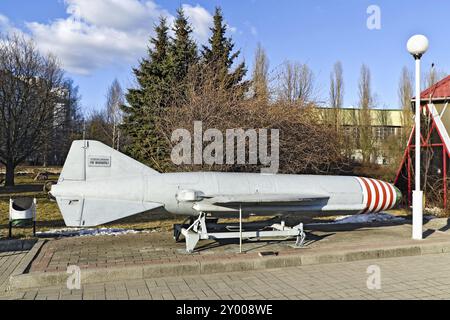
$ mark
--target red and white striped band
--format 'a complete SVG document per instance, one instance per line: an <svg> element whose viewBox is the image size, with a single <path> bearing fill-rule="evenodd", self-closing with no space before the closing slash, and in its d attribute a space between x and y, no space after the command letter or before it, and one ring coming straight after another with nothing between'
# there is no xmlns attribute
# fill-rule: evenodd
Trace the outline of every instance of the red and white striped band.
<svg viewBox="0 0 450 320"><path fill-rule="evenodd" d="M382 211L391 209L394 207L396 200L396 193L394 188L391 184L381 181L369 178L357 177L357 179L360 184L363 191L363 203L367 207L359 213L374 213Z"/></svg>

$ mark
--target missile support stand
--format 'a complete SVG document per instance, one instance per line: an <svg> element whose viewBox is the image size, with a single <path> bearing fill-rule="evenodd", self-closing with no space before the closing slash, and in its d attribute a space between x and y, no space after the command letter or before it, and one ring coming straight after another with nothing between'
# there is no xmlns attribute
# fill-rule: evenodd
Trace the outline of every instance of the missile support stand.
<svg viewBox="0 0 450 320"><path fill-rule="evenodd" d="M240 243L242 243L242 239L255 239L281 237L288 238L296 237L296 246L301 247L303 246L306 236L302 223L294 227L290 227L286 226L284 221L265 226L256 230L244 230L242 223L242 216L240 215L240 222L238 227L222 224L212 223L208 223L206 213L201 212L196 220L189 225L174 225L174 237L177 242L182 234L186 241L186 251L189 253L193 253L197 245L200 240L240 239ZM248 227L253 225L253 229L257 224L248 223Z"/></svg>

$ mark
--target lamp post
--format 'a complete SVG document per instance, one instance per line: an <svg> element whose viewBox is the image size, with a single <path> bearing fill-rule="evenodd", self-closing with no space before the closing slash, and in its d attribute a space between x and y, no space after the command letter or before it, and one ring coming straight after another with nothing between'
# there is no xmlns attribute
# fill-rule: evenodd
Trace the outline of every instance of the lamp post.
<svg viewBox="0 0 450 320"><path fill-rule="evenodd" d="M420 59L427 50L429 46L428 39L422 35L414 35L408 40L407 47L408 51L415 58L416 71L415 82L416 80L415 93L415 161L415 189L413 192L413 231L412 237L416 240L421 240L423 237L423 192L421 189L420 179L421 171L420 169L421 165L421 124L420 120L421 102L421 87L420 80L421 72Z"/></svg>

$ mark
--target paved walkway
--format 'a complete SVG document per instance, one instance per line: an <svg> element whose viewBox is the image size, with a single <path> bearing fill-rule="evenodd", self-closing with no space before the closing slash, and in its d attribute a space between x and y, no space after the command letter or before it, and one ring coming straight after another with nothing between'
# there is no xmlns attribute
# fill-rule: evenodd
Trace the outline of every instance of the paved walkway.
<svg viewBox="0 0 450 320"><path fill-rule="evenodd" d="M239 246L237 240L219 243L214 241L201 241L195 254L185 254L185 242L175 243L170 232L157 232L116 236L65 238L52 240L44 244L40 252L31 265L30 272L66 272L68 265L76 265L82 269L96 269L145 265L163 265L172 263L191 262L237 260L242 260L243 256L239 254ZM305 253L325 253L349 250L373 249L391 246L414 246L418 244L411 239L411 225L406 223L398 225L384 225L380 226L372 225L321 225L308 226L307 244ZM298 255L301 250L293 248L296 239L288 241L245 241L243 247L246 259L257 258L260 251L271 251L276 253L280 256L289 255ZM441 243L450 243L450 232L443 232L430 229L426 244Z"/></svg>
<svg viewBox="0 0 450 320"><path fill-rule="evenodd" d="M36 289L18 293L13 293L8 298L17 299L156 299L229 299L233 300L260 299L378 299L450 299L450 254L419 256L383 259L278 269L197 276L165 278L148 280L139 280L86 285L80 290L69 290L56 287ZM368 290L367 283L369 275L367 271L369 266L379 267L381 290Z"/></svg>
<svg viewBox="0 0 450 320"><path fill-rule="evenodd" d="M0 295L6 291L8 286L9 281L9 277L17 266L18 266L25 256L28 251L18 251L16 252L0 252Z"/></svg>

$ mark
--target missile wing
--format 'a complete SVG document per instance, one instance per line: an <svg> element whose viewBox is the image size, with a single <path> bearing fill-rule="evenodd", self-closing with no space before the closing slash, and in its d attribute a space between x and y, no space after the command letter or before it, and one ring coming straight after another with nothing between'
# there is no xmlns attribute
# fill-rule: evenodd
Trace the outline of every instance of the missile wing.
<svg viewBox="0 0 450 320"><path fill-rule="evenodd" d="M329 199L329 195L323 194L297 194L299 195L291 194L263 194L260 193L256 194L251 194L229 195L219 195L205 200L205 203L211 203L221 205L241 205L243 206L247 205L264 204L270 203L274 205L287 205L308 203L309 204L315 201L325 200Z"/></svg>

